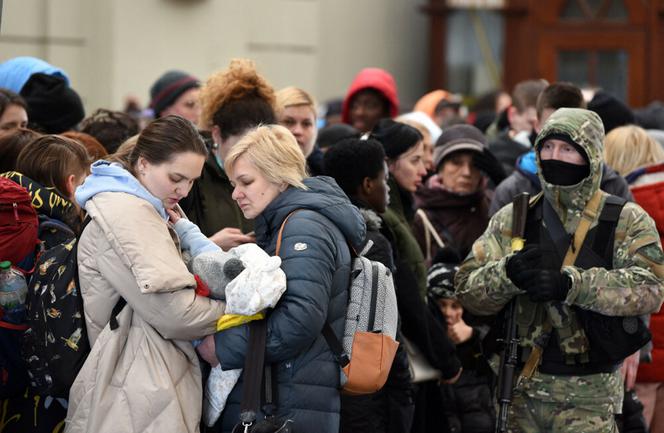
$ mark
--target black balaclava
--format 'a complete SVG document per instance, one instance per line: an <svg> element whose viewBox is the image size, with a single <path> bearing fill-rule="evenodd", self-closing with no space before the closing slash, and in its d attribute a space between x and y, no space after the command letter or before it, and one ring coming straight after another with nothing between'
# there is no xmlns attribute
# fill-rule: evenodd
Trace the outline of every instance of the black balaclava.
<svg viewBox="0 0 664 433"><path fill-rule="evenodd" d="M542 169L542 174L547 182L555 185L566 186L576 185L590 175L590 169L589 158L585 150L568 136L564 134L551 134L539 142L543 143L550 139L556 139L564 141L574 147L584 159L586 163L585 165L574 164L552 159L544 160L540 158L540 162ZM541 145L539 151L541 151Z"/></svg>

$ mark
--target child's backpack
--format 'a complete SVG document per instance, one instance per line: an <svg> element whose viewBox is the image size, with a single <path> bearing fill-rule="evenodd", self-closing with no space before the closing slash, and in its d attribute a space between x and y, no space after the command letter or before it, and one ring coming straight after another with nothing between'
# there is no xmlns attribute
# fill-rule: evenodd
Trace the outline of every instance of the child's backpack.
<svg viewBox="0 0 664 433"><path fill-rule="evenodd" d="M0 261L10 261L27 276L32 268L37 245L38 221L37 213L31 204L31 197L25 188L6 178L0 176ZM12 397L23 393L27 384L27 378L25 365L19 355L21 336L27 327L25 324L8 322L0 318L0 399Z"/></svg>
<svg viewBox="0 0 664 433"><path fill-rule="evenodd" d="M68 398L69 390L90 351L90 347L86 330L82 296L80 292L77 257L78 238L74 238L52 248L41 254L36 264L36 268L28 289L27 310L29 328L24 335L22 355L28 366L28 373L31 387L39 394L57 397ZM124 299L120 298L111 315L111 325L114 330L115 318L125 304ZM88 216L82 224L81 233L90 220Z"/></svg>
<svg viewBox="0 0 664 433"><path fill-rule="evenodd" d="M343 392L352 395L373 394L384 386L390 370L399 344L396 340L398 321L397 303L392 274L382 263L364 257L373 244L370 240L362 252L353 256L351 264L351 276L343 339L339 340L329 323L325 323L322 332L329 346L342 369L342 378ZM291 212L284 221L278 233L276 255L279 255L282 233ZM349 246L352 255L354 250Z"/></svg>
<svg viewBox="0 0 664 433"><path fill-rule="evenodd" d="M32 198L25 188L9 179L0 176L0 260L10 261L16 266L27 272L32 268L23 265L26 260L31 260L38 244L38 216L32 205Z"/></svg>

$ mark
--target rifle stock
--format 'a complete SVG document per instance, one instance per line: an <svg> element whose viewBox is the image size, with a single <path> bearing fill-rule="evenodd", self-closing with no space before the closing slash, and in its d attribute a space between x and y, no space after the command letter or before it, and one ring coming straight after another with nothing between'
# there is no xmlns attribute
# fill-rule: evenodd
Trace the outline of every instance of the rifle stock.
<svg viewBox="0 0 664 433"><path fill-rule="evenodd" d="M499 410L495 432L504 433L508 432L509 414L509 409L511 405L515 374L518 361L518 340L516 320L517 309L516 304L516 298L513 298L506 307L506 314L507 322L505 328L505 336L503 340L503 352L501 358L501 364L498 382L498 398ZM514 198L513 203L512 228L512 237L511 248L513 252L521 250L525 242L525 230L529 200L529 194L521 193Z"/></svg>

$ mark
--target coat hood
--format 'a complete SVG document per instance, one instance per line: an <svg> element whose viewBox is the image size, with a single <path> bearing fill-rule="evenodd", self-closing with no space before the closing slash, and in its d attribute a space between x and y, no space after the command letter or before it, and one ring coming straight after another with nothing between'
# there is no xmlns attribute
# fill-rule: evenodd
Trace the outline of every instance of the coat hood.
<svg viewBox="0 0 664 433"><path fill-rule="evenodd" d="M261 214L255 219L255 227L257 242L263 248L272 239L272 234L276 235L283 221L290 212L300 209L305 209L317 212L329 219L336 225L350 244L359 251L364 241L366 233L366 226L363 218L358 208L354 206L332 178L325 176L306 178L303 183L309 189L305 190L290 187L271 202Z"/></svg>
<svg viewBox="0 0 664 433"><path fill-rule="evenodd" d="M556 210L567 230L574 230L582 212L588 202L595 192L599 189L602 177L602 163L604 130L602 121L597 114L589 110L574 108L561 108L552 114L537 137L535 144L537 150L537 170L544 194ZM577 184L568 186L554 185L545 181L542 173L539 149L543 142L550 136L555 134L567 136L584 150L589 160L589 175Z"/></svg>
<svg viewBox="0 0 664 433"><path fill-rule="evenodd" d="M390 107L390 115L392 118L397 116L399 111L399 102L395 80L390 73L380 68L365 68L357 74L350 86L343 101L342 108L342 122L349 124L350 122L349 112L350 102L353 96L360 91L369 88L377 90L389 101Z"/></svg>
<svg viewBox="0 0 664 433"><path fill-rule="evenodd" d="M84 209L86 202L91 199L97 194L104 192L121 192L130 194L148 201L163 218L167 220L168 216L162 202L148 191L134 176L119 163L112 163L104 160L100 160L91 165L91 173L86 179L84 183L76 189L75 197L78 204Z"/></svg>

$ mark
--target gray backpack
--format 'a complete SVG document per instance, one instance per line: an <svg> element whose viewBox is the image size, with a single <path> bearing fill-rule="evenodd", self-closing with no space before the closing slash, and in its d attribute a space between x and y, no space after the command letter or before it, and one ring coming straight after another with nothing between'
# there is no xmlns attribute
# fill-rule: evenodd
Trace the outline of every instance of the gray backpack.
<svg viewBox="0 0 664 433"><path fill-rule="evenodd" d="M339 341L328 322L324 325L323 334L342 369L343 392L353 395L369 394L380 390L386 381L399 344L396 340L398 317L397 303L392 274L382 263L364 257L373 244L370 240L362 252L353 258L350 284L343 339Z"/></svg>

